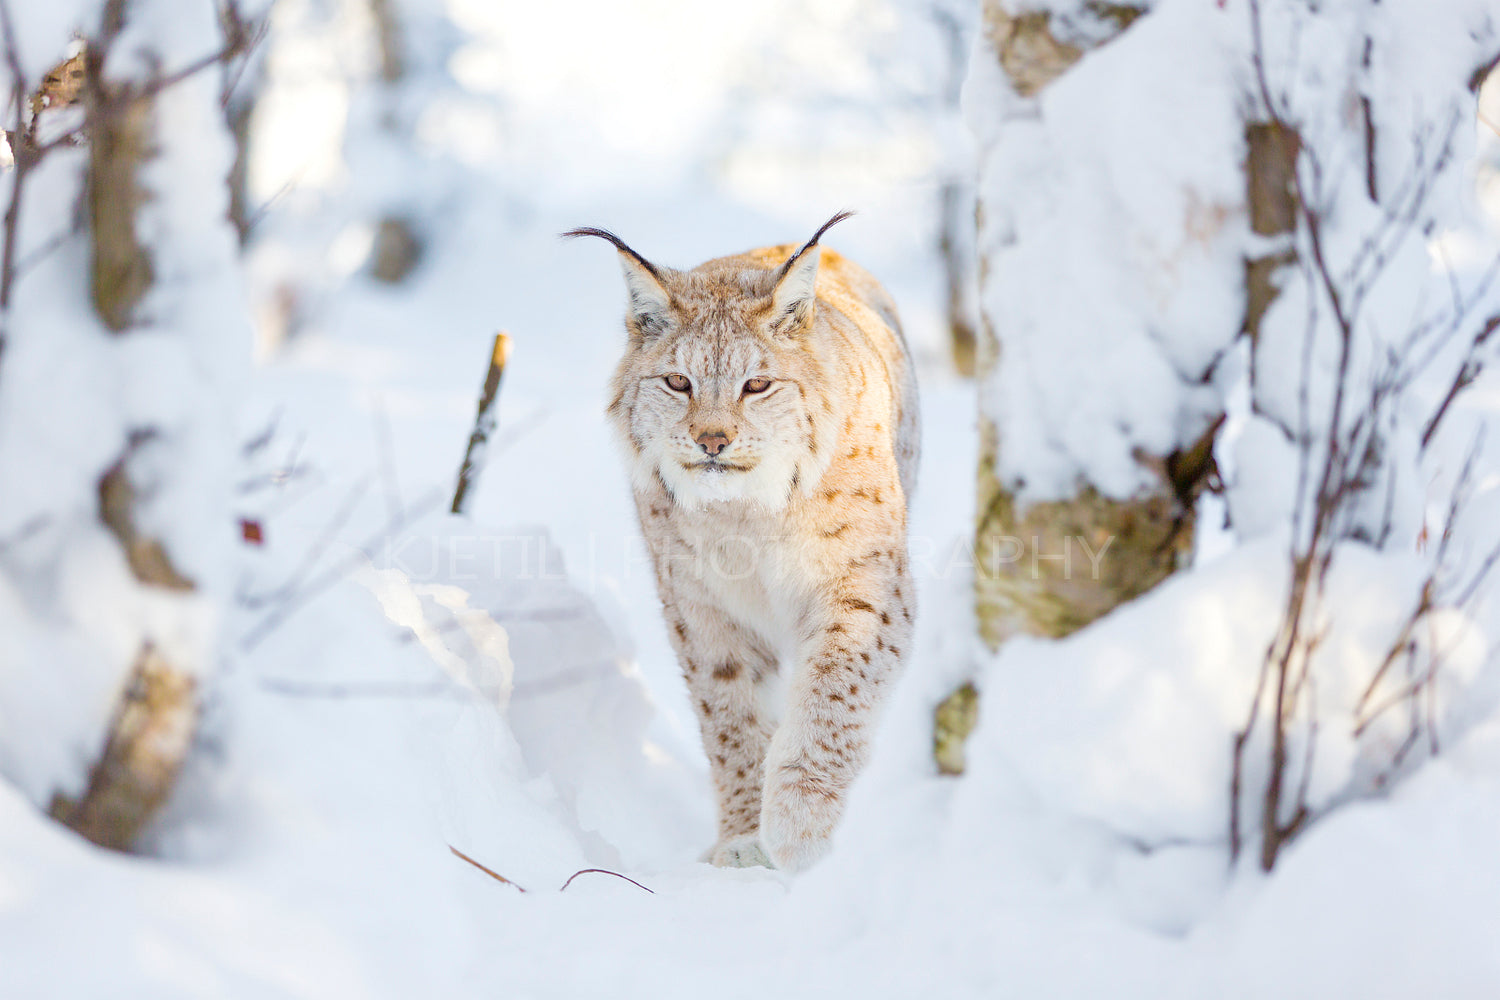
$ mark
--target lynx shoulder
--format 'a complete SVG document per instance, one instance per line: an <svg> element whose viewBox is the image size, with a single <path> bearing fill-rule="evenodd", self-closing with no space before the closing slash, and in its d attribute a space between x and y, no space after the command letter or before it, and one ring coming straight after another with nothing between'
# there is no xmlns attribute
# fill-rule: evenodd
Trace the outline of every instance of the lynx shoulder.
<svg viewBox="0 0 1500 1000"><path fill-rule="evenodd" d="M867 760L876 713L910 646L915 594L908 567L905 521L919 454L915 380L894 305L873 276L818 242L840 213L808 241L714 259L685 272L656 266L607 231L585 228L568 234L604 237L618 249L628 293L625 351L614 376L608 413L623 447L670 634L697 713L718 799L718 839L708 858L719 865L770 864L795 871L825 853L852 781Z"/></svg>

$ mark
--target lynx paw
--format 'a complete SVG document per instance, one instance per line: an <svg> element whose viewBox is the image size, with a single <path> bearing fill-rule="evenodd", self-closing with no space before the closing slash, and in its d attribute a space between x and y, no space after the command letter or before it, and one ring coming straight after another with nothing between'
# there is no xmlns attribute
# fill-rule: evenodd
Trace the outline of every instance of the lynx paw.
<svg viewBox="0 0 1500 1000"><path fill-rule="evenodd" d="M756 836L750 835L717 844L709 853L708 860L717 867L729 867L742 868L759 866L769 868L775 867Z"/></svg>
<svg viewBox="0 0 1500 1000"><path fill-rule="evenodd" d="M820 782L808 779L800 769L790 769L768 784L759 827L766 852L775 867L790 872L801 872L819 860L830 850L832 833L841 812L840 796Z"/></svg>
<svg viewBox="0 0 1500 1000"><path fill-rule="evenodd" d="M794 873L803 871L818 861L827 854L831 846L829 829L810 832L789 828L785 830L766 830L766 852L770 858L768 866Z"/></svg>

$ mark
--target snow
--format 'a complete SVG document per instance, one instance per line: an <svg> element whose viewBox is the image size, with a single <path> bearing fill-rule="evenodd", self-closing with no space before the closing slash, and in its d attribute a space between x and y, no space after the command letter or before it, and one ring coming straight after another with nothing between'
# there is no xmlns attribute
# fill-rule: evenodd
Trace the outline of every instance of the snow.
<svg viewBox="0 0 1500 1000"><path fill-rule="evenodd" d="M59 0L53 4L29 5L26 11L9 10L11 30L14 34L16 55L28 80L39 80L67 55L65 50L75 36L93 27L98 13L98 0ZM12 72L8 58L0 73L7 95L12 92ZM7 129L11 125L7 117Z"/></svg>
<svg viewBox="0 0 1500 1000"><path fill-rule="evenodd" d="M981 60L964 98L985 162L982 190L1009 208L983 234L998 262L987 307L1061 335L1022 342L1033 376L1001 375L1002 463L1039 499L1080 474L1123 494L1139 483L1129 449L1180 444L1232 394L1223 465L1233 523L1187 572L1066 640L981 649L971 619L975 388L946 371L932 207L954 143L909 96L943 75L913 7L882 3L765 4L737 13L670 0L643 6L404 2L413 78L372 96L373 51L364 4L283 1L275 10L252 176L260 216L241 276L217 183L230 150L212 122L215 81L170 92L177 132L152 183L168 286L150 308L154 329L114 341L86 310L86 248L67 242L19 283L0 368L0 996L152 997L1039 997L1494 996L1499 932L1500 700L1494 586L1433 618L1418 642L1445 655L1431 710L1443 752L1385 774L1405 721L1392 714L1358 735L1343 724L1415 599L1433 551L1404 543L1440 522L1470 452L1469 501L1456 520L1450 579L1467 581L1500 534L1500 438L1475 438L1500 412L1500 381L1488 374L1462 396L1412 481L1400 547L1340 546L1328 588L1309 797L1319 815L1268 876L1226 854L1230 751L1284 606L1295 456L1274 419L1251 410L1237 331L1244 232L1233 17L1243 7L1159 0L1128 45L1105 46L1032 109ZM614 259L554 235L577 224L608 225L650 258L675 267L759 244L794 241L846 203L863 210L829 239L882 278L900 303L921 363L924 462L910 530L919 594L918 641L830 857L801 877L699 864L714 827L706 770L602 408L625 300ZM127 662L144 634L173 637L182 660L206 660L204 722L177 792L137 857L99 852L40 815L53 791L80 787ZM204 590L189 600L145 593L92 513L98 477L143 420L175 430L144 467L165 484L148 516ZM1449 70L1478 43L1451 41L1464 12L1390 0L1386 78ZM496 328L514 336L487 467L466 519L445 514ZM940 778L930 764L932 708L969 677L982 691L966 776ZM413 213L429 246L406 283L385 287L365 274L374 219L392 209ZM95 13L96 4L24 9L28 59ZM82 162L65 153L33 177L40 204L71 204ZM1466 229L1464 281L1472 291L1493 244ZM64 220L53 210L23 216L26 247L40 247ZM1379 306L1401 316L1434 301L1405 285ZM158 30L184 58L207 23ZM1437 89L1390 104L1391 130ZM527 889L499 883L453 855L451 846ZM241 518L261 527L264 544L237 541ZM1131 109L1179 107L1165 122Z"/></svg>
<svg viewBox="0 0 1500 1000"><path fill-rule="evenodd" d="M979 250L989 269L982 293L986 315L1005 332L1006 353L989 378L985 415L999 428L998 473L1024 504L1068 496L1081 476L1112 497L1130 497L1149 485L1149 473L1134 460L1137 448L1158 456L1192 443L1205 429L1218 402L1206 381L1241 326L1243 253L1246 230L1238 168L1244 156L1238 90L1225 15L1211 4L1165 3L1131 28L1130 44L1105 45L1033 102L1015 97L992 64L975 70L965 99L981 143L980 195L986 210Z"/></svg>

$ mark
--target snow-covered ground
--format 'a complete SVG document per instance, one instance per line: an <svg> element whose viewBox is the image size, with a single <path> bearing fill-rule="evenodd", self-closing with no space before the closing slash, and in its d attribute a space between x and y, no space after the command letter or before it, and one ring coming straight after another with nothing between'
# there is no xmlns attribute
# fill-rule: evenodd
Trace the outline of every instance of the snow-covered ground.
<svg viewBox="0 0 1500 1000"><path fill-rule="evenodd" d="M1469 694L1443 753L1384 797L1341 805L1311 827L1268 876L1226 860L1229 742L1283 599L1285 541L1272 536L1228 550L1064 642L1013 641L997 658L981 652L969 616L976 401L945 361L932 213L948 135L914 126L908 92L936 58L907 10L848 0L764 3L732 20L705 4L405 3L423 76L387 104L348 87L370 78L364 4L283 0L272 37L256 194L268 204L250 249L250 286L264 322L240 427L249 448L232 515L259 524L265 544L243 546L198 747L144 858L100 852L44 818L12 781L0 781L0 997L198 998L615 997L1493 997L1500 989L1500 721L1491 698L1495 620L1481 618L1452 658ZM605 380L620 351L623 291L612 253L554 236L573 225L606 225L651 259L678 267L757 245L795 241L842 206L862 210L830 243L873 270L899 301L920 361L925 455L910 540L920 589L918 641L831 857L797 880L764 869L718 870L697 862L714 835L708 778L603 410ZM466 519L446 514L495 330L515 339L500 398L500 434ZM1374 556L1340 568L1362 608L1330 637L1367 665L1372 626L1402 614L1401 567ZM930 757L932 706L968 676L984 695L965 777L938 777ZM418 215L428 254L405 284L382 286L364 273L375 213L394 207ZM1456 439L1500 415L1500 380L1489 378L1458 404ZM1500 455L1490 443L1471 517L1495 513ZM417 123L394 144L379 123L392 106ZM514 882L503 885L453 855L452 847Z"/></svg>

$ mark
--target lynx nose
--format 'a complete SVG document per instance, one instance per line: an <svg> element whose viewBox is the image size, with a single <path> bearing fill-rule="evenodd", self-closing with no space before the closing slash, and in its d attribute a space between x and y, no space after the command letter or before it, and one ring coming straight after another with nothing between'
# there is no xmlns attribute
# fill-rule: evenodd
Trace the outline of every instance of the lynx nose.
<svg viewBox="0 0 1500 1000"><path fill-rule="evenodd" d="M694 439L709 457L717 457L733 440L733 434L722 430L704 431Z"/></svg>

